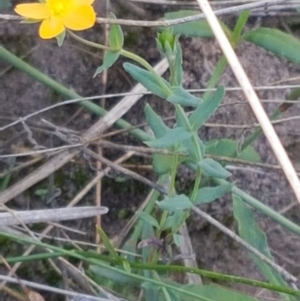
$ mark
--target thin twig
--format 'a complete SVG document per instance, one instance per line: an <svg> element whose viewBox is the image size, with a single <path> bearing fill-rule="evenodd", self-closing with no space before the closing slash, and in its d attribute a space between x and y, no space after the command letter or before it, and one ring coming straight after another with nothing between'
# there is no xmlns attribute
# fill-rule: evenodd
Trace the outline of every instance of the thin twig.
<svg viewBox="0 0 300 301"><path fill-rule="evenodd" d="M91 206L87 207L64 208L54 209L37 210L23 211L14 211L7 213L0 213L0 226L8 226L20 224L22 222L26 224L32 223L49 222L56 222L66 220L70 220L89 217L94 216L98 214L105 214L108 212L108 208L104 207L98 207Z"/></svg>
<svg viewBox="0 0 300 301"><path fill-rule="evenodd" d="M141 21L131 20L117 19L101 18L97 18L97 23L104 24L102 23L111 24L115 24L128 26L147 27L168 27L180 24L182 24L203 19L205 18L205 14L199 14L195 15L171 20L151 21ZM253 3L249 3L245 4L217 10L214 12L216 16L226 15L247 10L249 10L263 6L267 4L270 5L283 2L283 0L265 0L259 1ZM22 20L23 18L18 16L10 15L0 14L0 19L11 21Z"/></svg>
<svg viewBox="0 0 300 301"><path fill-rule="evenodd" d="M37 289L55 293L67 296L86 298L86 300L105 301L109 301L112 299L98 297L90 295L83 294L75 292L65 290L45 285L34 282L29 281L22 279L18 279L21 280L24 285ZM11 283L18 283L18 280L12 277L7 276L3 275L0 275L0 279Z"/></svg>
<svg viewBox="0 0 300 301"><path fill-rule="evenodd" d="M1 173L0 174L0 178L2 178L9 174L15 173L18 172L24 168L28 167L35 164L43 159L41 158L43 157L38 157L23 163L17 166L7 170Z"/></svg>

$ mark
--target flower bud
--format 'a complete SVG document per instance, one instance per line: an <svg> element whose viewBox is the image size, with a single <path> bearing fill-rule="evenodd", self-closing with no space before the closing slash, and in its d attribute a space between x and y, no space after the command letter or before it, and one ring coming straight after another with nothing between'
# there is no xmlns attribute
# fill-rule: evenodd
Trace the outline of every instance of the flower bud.
<svg viewBox="0 0 300 301"><path fill-rule="evenodd" d="M158 33L157 38L157 45L160 51L166 55L168 57L172 55L174 53L175 49L176 38L173 34L173 32L172 28L166 28L168 29L164 29L161 33Z"/></svg>

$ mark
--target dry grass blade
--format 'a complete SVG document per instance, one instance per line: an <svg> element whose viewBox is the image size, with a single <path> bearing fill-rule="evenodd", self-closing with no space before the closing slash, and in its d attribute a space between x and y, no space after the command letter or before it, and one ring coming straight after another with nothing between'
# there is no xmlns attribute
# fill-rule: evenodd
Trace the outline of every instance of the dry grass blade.
<svg viewBox="0 0 300 301"><path fill-rule="evenodd" d="M26 286L49 292L53 292L59 294L72 297L75 298L83 298L80 300L87 300L104 301L108 301L113 299L111 299L83 294L72 291L69 291L51 286L41 284L21 279L20 279ZM12 283L18 283L18 280L12 277L7 276L3 275L0 275L0 280L3 280ZM117 300L122 300L120 299L114 299ZM78 300L80 299L75 299Z"/></svg>
<svg viewBox="0 0 300 301"><path fill-rule="evenodd" d="M191 241L186 223L183 223L180 228L179 230L180 236L180 245L179 247L182 255L187 255L193 258L183 258L183 262L185 267L196 268L198 268L198 265L194 255L195 255L193 246ZM202 283L201 277L197 274L187 273L187 278L188 284L192 284L201 285Z"/></svg>
<svg viewBox="0 0 300 301"><path fill-rule="evenodd" d="M17 280L22 289L26 295L27 297L26 299L29 301L45 301L45 300L39 293L34 291L27 288L17 276L14 272L12 272ZM0 259L3 264L11 271L12 271L11 267L8 263L3 256L0 256ZM13 291L8 290L7 292L12 292L13 294L11 295L16 297L16 296ZM22 300L24 299L20 296L22 298L18 298L18 300Z"/></svg>
<svg viewBox="0 0 300 301"><path fill-rule="evenodd" d="M104 207L87 206L85 207L66 208L54 209L39 210L23 211L15 211L0 213L0 226L7 226L16 225L22 223L28 224L29 223L52 222L56 222L64 220L72 220L80 218L85 218L108 213L108 208Z"/></svg>

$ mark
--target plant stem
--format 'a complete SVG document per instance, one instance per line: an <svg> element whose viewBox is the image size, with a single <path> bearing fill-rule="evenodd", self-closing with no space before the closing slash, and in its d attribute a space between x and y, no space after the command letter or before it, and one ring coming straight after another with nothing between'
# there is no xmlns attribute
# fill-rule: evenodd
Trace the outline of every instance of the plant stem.
<svg viewBox="0 0 300 301"><path fill-rule="evenodd" d="M191 202L194 204L196 200L197 194L201 180L201 170L199 166L196 171L196 175L193 189L191 196Z"/></svg>
<svg viewBox="0 0 300 301"><path fill-rule="evenodd" d="M103 45L93 42L87 40L79 36L73 32L69 30L67 31L70 36L76 40L90 47L91 47L103 50L109 51L113 51L117 52L120 50Z"/></svg>
<svg viewBox="0 0 300 301"><path fill-rule="evenodd" d="M121 55L134 61L138 63L144 67L155 77L157 81L164 90L165 91L167 95L171 95L171 93L172 93L168 87L158 74L157 74L152 66L145 60L141 57L135 54L130 52L123 49L117 49L106 46L96 43L92 42L80 37L72 32L73 31L68 31L71 37L80 42L90 47L91 47L107 51L118 52L120 52L120 56Z"/></svg>

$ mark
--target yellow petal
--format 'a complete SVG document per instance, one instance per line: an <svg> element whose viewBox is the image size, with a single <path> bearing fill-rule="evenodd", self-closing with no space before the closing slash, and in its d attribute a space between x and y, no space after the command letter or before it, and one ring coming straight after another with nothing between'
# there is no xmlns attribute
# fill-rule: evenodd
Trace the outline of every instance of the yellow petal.
<svg viewBox="0 0 300 301"><path fill-rule="evenodd" d="M65 27L70 29L73 30L82 30L90 28L93 26L96 20L96 16L92 6L88 5L83 5L78 7L74 10L65 16L63 18L63 23Z"/></svg>
<svg viewBox="0 0 300 301"><path fill-rule="evenodd" d="M78 6L85 5L89 5L93 4L94 0L72 0L74 1L74 5Z"/></svg>
<svg viewBox="0 0 300 301"><path fill-rule="evenodd" d="M63 22L61 18L53 17L49 18L44 20L43 21L39 29L39 34L41 38L46 39L50 39L55 37L62 33L65 29Z"/></svg>
<svg viewBox="0 0 300 301"><path fill-rule="evenodd" d="M48 18L50 16L50 12L46 4L44 3L30 3L26 4L20 4L15 7L15 12L20 15L26 18L40 20Z"/></svg>

